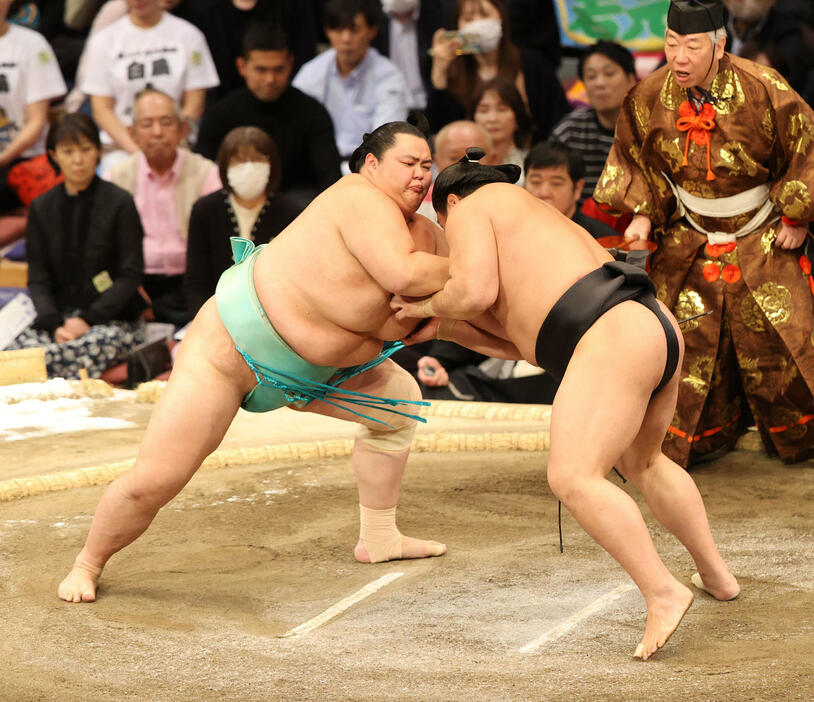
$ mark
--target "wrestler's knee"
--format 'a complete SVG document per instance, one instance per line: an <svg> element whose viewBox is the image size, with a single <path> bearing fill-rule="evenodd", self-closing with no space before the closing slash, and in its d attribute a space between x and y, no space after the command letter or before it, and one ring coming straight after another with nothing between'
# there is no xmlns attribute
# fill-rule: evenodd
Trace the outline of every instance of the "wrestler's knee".
<svg viewBox="0 0 814 702"><path fill-rule="evenodd" d="M581 469L576 467L570 462L550 462L547 469L547 478L549 486L556 497L565 505L576 504L591 492L590 486L593 480L600 479L601 470L585 466Z"/></svg>
<svg viewBox="0 0 814 702"><path fill-rule="evenodd" d="M559 463L549 462L547 469L547 480L550 488L555 496L564 503L569 497L575 489L575 481L572 472L568 470L568 466Z"/></svg>
<svg viewBox="0 0 814 702"><path fill-rule="evenodd" d="M642 479L651 474L651 469L655 468L658 463L661 456L660 446L658 444L655 451L648 446L641 449L636 447L632 447L621 456L617 461L615 467L619 474L631 482L638 487L641 483Z"/></svg>
<svg viewBox="0 0 814 702"><path fill-rule="evenodd" d="M382 420L385 424L367 419L361 420L361 425L356 435L357 440L376 450L396 453L409 450L417 424L416 420L400 414L381 412L377 418ZM421 401L421 391L415 379L403 369L394 364L377 392L383 397L414 401Z"/></svg>
<svg viewBox="0 0 814 702"><path fill-rule="evenodd" d="M615 467L618 472L627 479L633 480L651 465L652 461L651 451L646 451L642 450L637 447L630 447L617 459Z"/></svg>
<svg viewBox="0 0 814 702"><path fill-rule="evenodd" d="M140 505L146 510L159 509L176 496L184 484L168 476L162 477L148 477L143 473L134 469L117 479L111 486L127 501Z"/></svg>

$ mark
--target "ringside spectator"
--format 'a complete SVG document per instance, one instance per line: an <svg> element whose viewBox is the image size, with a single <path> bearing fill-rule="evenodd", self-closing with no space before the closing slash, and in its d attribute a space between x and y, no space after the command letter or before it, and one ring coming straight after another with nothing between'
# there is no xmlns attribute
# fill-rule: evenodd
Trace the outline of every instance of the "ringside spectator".
<svg viewBox="0 0 814 702"><path fill-rule="evenodd" d="M561 119L552 131L551 137L565 144L580 155L585 165L585 185L580 203L591 196L613 142L615 125L625 96L630 88L637 83L633 56L626 48L616 43L602 40L586 49L579 59L578 72L580 79L584 82L590 105L589 109L577 108Z"/></svg>
<svg viewBox="0 0 814 702"><path fill-rule="evenodd" d="M445 124L464 117L472 112L474 95L480 83L498 77L515 85L529 109L534 125L535 139L547 138L552 126L571 109L550 58L542 50L530 48L520 50L511 40L510 24L505 6L500 0L457 0L453 21L454 31L439 29L434 36L432 50L432 88L428 96L427 116L435 132Z"/></svg>
<svg viewBox="0 0 814 702"><path fill-rule="evenodd" d="M211 161L180 147L186 135L187 124L182 118L177 104L167 95L149 87L140 93L134 102L132 136L140 151L115 164L109 172L109 179L133 195L144 227L144 288L149 296L155 321L183 325L191 319L182 288L185 269L189 220L193 204L201 197L221 188L218 167Z"/></svg>
<svg viewBox="0 0 814 702"><path fill-rule="evenodd" d="M472 119L486 130L493 143L491 158L495 164L514 164L523 168L524 159L528 149L530 122L521 96L514 85L498 77L481 84L474 96L474 108ZM517 183L523 185L523 173Z"/></svg>
<svg viewBox="0 0 814 702"><path fill-rule="evenodd" d="M611 237L616 238L617 232L607 224L586 215L577 208L585 182L585 166L579 154L568 147L555 141L537 143L529 152L524 161L525 177L525 189L536 197L548 203L574 222L588 231L594 238Z"/></svg>
<svg viewBox="0 0 814 702"><path fill-rule="evenodd" d="M144 326L138 316L144 305L138 293L143 271L141 222L132 197L116 185L100 180L95 174L101 152L98 128L87 115L77 113L63 116L51 129L48 136L49 154L64 174L64 182L34 200L30 209L26 236L28 267L28 287L37 315L31 326L21 332L8 349L44 347L48 377L77 378L82 368L92 377L99 377L105 369L124 360L133 347L144 341Z"/></svg>
<svg viewBox="0 0 814 702"><path fill-rule="evenodd" d="M180 104L181 118L195 125L203 113L206 89L216 86L219 82L210 53L202 33L188 22L163 10L162 0L127 0L129 13L92 36L87 45L87 69L79 90L90 96L94 117L103 131L103 142L132 154L139 150L128 129L132 121L136 95L148 86L161 90Z"/></svg>
<svg viewBox="0 0 814 702"><path fill-rule="evenodd" d="M395 65L370 45L376 34L381 9L378 0L328 0L324 7L324 28L332 47L305 64L294 78L293 85L322 103L333 119L337 149L345 162L363 140L363 136L384 123L406 119L409 99L404 77Z"/></svg>
<svg viewBox="0 0 814 702"><path fill-rule="evenodd" d="M224 138L232 129L242 126L256 126L268 133L278 147L281 163L281 177L280 190L295 196L303 208L318 193L330 186L340 177L340 159L337 151L332 120L327 111L318 101L289 84L294 62L286 35L282 29L269 25L252 25L244 36L242 56L237 60L238 69L245 82L244 86L207 108L202 121L196 150L208 158L214 159Z"/></svg>
<svg viewBox="0 0 814 702"><path fill-rule="evenodd" d="M272 24L282 29L289 38L289 47L294 59L295 70L315 56L318 27L313 3L300 0L195 0L190 6L188 19L203 32L212 55L220 80L220 85L207 92L207 105L243 86L243 79L236 67L236 61L242 54L243 38L253 24Z"/></svg>
<svg viewBox="0 0 814 702"><path fill-rule="evenodd" d="M50 101L65 94L66 87L59 70L53 50L40 34L30 29L9 23L7 19L10 3L6 0L0 0L0 90L0 214L19 207L21 203L16 191L6 182L10 168L45 153L45 132Z"/></svg>
<svg viewBox="0 0 814 702"><path fill-rule="evenodd" d="M266 244L292 222L300 212L297 202L277 191L281 178L279 157L273 140L262 130L256 127L240 127L229 132L223 141L217 157L217 163L223 188L201 198L194 204L190 215L186 271L184 277L184 288L189 310L194 315L207 299L214 294L220 275L233 264L230 236L248 238L257 245Z"/></svg>
<svg viewBox="0 0 814 702"><path fill-rule="evenodd" d="M373 44L380 53L390 59L404 75L409 94L408 103L409 108L425 110L427 102L427 94L431 87L431 50L434 33L446 24L454 6L454 0L381 0L383 12Z"/></svg>

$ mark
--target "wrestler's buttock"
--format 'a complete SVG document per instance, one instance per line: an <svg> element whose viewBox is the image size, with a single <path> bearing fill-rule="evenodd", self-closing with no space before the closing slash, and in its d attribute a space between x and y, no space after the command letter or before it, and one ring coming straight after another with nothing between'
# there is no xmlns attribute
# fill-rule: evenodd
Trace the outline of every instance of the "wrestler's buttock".
<svg viewBox="0 0 814 702"><path fill-rule="evenodd" d="M581 344L584 349L588 338L594 338L603 330L606 337L596 347L605 346L604 353L609 368L616 367L621 363L641 363L647 365L652 357L663 357L661 352L666 348L666 358L661 377L655 385L657 393L674 375L681 354L674 322L669 312L656 300L653 284L643 270L629 264L612 261L584 276L566 290L550 310L539 331L535 354L540 366L550 371L555 377L562 378L573 354Z"/></svg>
<svg viewBox="0 0 814 702"><path fill-rule="evenodd" d="M226 329L218 313L214 297L211 297L201 308L190 326L179 348L176 364L182 362L186 355L203 358L223 374L234 378L235 382L247 391L256 383L253 372L249 368L236 348L233 340Z"/></svg>
<svg viewBox="0 0 814 702"><path fill-rule="evenodd" d="M680 344L680 333L671 327L672 339L667 336L666 324L673 324L668 312L660 318L654 311L637 300L628 300L614 306L597 319L577 346L574 355L581 352L583 345L591 347L599 362L611 372L624 373L631 372L652 382L654 395L664 387L676 373ZM660 311L667 312L666 308Z"/></svg>

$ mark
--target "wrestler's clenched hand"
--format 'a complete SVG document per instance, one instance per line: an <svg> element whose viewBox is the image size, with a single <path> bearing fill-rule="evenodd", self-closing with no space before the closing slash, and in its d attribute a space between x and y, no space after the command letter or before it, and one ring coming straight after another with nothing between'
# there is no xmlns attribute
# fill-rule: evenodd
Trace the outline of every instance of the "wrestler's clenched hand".
<svg viewBox="0 0 814 702"><path fill-rule="evenodd" d="M438 329L440 320L437 318L430 318L427 323L417 326L415 330L405 337L402 341L407 346L437 339Z"/></svg>
<svg viewBox="0 0 814 702"><path fill-rule="evenodd" d="M427 313L425 303L430 298L405 298L400 295L393 295L389 305L394 312L396 319L401 320L408 318L424 318L432 315Z"/></svg>

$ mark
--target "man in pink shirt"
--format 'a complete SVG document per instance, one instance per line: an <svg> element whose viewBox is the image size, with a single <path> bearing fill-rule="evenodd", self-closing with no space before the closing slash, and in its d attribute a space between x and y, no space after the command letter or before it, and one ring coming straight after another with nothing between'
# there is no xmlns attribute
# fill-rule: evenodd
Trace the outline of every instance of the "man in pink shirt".
<svg viewBox="0 0 814 702"><path fill-rule="evenodd" d="M154 89L147 88L136 97L131 134L140 151L112 166L107 178L132 194L141 218L144 231L144 261L145 265L144 288L151 300L155 321L184 325L191 319L182 290L182 281L186 266L187 237L189 218L192 206L197 199L222 187L216 164L179 146L186 136L186 122L180 118L177 106L170 97Z"/></svg>

